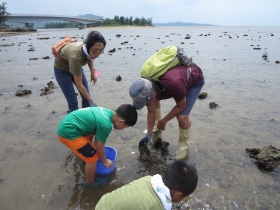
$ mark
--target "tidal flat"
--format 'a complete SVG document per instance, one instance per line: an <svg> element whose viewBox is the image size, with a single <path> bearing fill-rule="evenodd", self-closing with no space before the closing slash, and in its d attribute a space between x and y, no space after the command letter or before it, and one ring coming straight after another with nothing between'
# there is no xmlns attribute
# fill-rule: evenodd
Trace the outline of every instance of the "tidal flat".
<svg viewBox="0 0 280 210"><path fill-rule="evenodd" d="M90 30L99 30L107 41L105 52L94 61L94 66L101 73L96 84L89 82L90 93L98 105L115 110L120 104L132 102L128 90L133 80L139 77L142 64L160 48L170 45L177 45L183 48L188 56L192 56L193 60L203 71L205 78L205 84L202 90L208 94L207 99L198 99L190 115L192 130L189 161L197 166L199 178L198 187L187 202L180 203L181 209L206 210L234 209L245 210L258 209L262 210L273 209L280 209L279 195L280 191L280 172L279 167L270 172L260 171L246 152L246 148L260 148L270 145L280 148L280 111L279 107L280 95L280 64L275 61L280 61L280 27L232 27L212 26L204 27L93 28L87 30L69 29L57 29L39 30L35 33L0 37L0 192L1 209L43 210L64 209L86 210L93 209L102 195L143 176L163 173L168 164L174 161L179 132L176 119L171 120L163 133L163 139L170 143L167 154L163 155L155 150L152 151L152 158L146 161L139 160L138 142L144 136L143 132L146 128L146 109L139 110L137 125L122 131L113 130L109 136L106 145L114 147L118 152L116 170L110 175L108 183L99 188L89 189L79 185L84 179L84 164L57 140L56 132L58 123L67 113L67 103L59 87L53 89L50 94L41 95L44 89L51 80L58 87L53 70L54 59L50 49L60 38L68 35L77 37L78 41L83 41ZM162 115L167 114L175 104L171 98L162 102ZM14 95L20 89L31 90L31 94L22 97ZM219 105L213 109L208 108L211 101ZM89 81L90 73L87 65L84 70ZM123 79L116 81L118 76Z"/></svg>

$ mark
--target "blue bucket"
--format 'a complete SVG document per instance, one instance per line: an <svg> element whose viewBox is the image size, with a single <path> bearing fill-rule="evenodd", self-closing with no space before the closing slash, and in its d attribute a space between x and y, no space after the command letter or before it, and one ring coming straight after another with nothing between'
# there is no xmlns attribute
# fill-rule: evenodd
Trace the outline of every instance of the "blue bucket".
<svg viewBox="0 0 280 210"><path fill-rule="evenodd" d="M96 173L100 174L101 175L107 175L114 171L116 164L117 152L113 147L105 146L105 148L106 158L111 160L113 162L113 166L112 167L108 169L107 167L103 165L100 159L98 159L96 169Z"/></svg>

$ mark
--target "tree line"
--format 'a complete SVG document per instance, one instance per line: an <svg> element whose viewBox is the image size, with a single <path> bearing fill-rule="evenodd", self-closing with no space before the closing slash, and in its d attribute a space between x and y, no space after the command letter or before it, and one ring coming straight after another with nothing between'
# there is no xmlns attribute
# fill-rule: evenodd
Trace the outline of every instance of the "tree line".
<svg viewBox="0 0 280 210"><path fill-rule="evenodd" d="M152 22L152 18L145 19L144 17L140 18L137 17L133 19L132 15L130 18L122 16L120 16L114 15L116 16L112 19L107 18L103 20L103 26L122 26L126 25L137 26L153 26ZM56 23L52 22L50 23L46 23L45 27L43 28L77 28L79 24L75 23L71 23L67 22L63 23Z"/></svg>
<svg viewBox="0 0 280 210"><path fill-rule="evenodd" d="M8 16L11 14L7 12L6 4L7 4L6 2L2 2L2 4L0 6L0 25L4 24L5 22L6 20L7 22Z"/></svg>
<svg viewBox="0 0 280 210"><path fill-rule="evenodd" d="M106 26L119 26L124 25L147 26L152 26L152 18L147 18L147 19L143 17L141 18L135 17L134 20L132 16L130 17L119 16L115 15L116 16L112 19L107 18L103 20L103 25Z"/></svg>

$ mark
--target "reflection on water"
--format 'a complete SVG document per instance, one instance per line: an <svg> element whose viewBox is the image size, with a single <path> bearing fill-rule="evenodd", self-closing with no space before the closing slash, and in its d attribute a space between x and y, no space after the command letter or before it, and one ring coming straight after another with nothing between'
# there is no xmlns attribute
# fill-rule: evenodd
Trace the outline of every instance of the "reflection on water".
<svg viewBox="0 0 280 210"><path fill-rule="evenodd" d="M140 69L145 60L159 49L170 44L180 45L203 70L206 82L203 91L208 93L208 98L197 101L191 114L192 130L189 161L196 164L199 175L199 184L189 201L178 204L181 209L280 209L279 195L280 191L279 168L272 172L263 172L254 165L245 151L246 148L258 148L271 145L279 148L280 124L279 108L280 66L274 62L280 60L279 41L280 27L153 27L155 28L100 29L107 41L105 52L95 62L95 68L101 73L96 84L89 83L91 94L98 105L114 109L122 103L132 103L127 91L133 80L139 76ZM50 80L56 84L53 71L53 58L51 54L51 46L63 36L69 35L76 36L81 42L89 30L69 30L39 30L38 33L0 38L0 45L9 44L14 46L0 47L0 60L1 64L0 79L0 131L1 135L0 148L0 191L1 209L93 209L102 195L143 176L161 174L174 159L178 136L177 120L170 120L162 138L170 143L168 155L162 156L158 151L153 151L150 160L144 162L139 160L138 142L144 136L143 132L146 128L146 109L139 111L138 123L133 127L120 131L113 130L105 145L114 147L118 152L115 171L110 175L108 184L94 189L85 188L79 184L84 180L84 164L57 140L56 131L59 121L66 115L67 105L60 89L54 89L54 93L46 96L40 96L41 91ZM25 97L15 97L19 85L23 85L23 89L31 90L32 94ZM174 105L173 100L162 101L162 114L166 114ZM209 102L215 102L220 105L215 109L209 109ZM113 48L117 50L109 56L107 52ZM118 74L123 78L120 82L115 81ZM89 79L90 73L86 66L85 71ZM263 54L267 54L267 61L262 58ZM183 38L190 33L191 39ZM46 40L36 38L50 37ZM253 50L257 46L262 50ZM51 59L42 59L48 55ZM28 51L32 46L35 51ZM122 34L118 39L116 34ZM39 58L31 61L30 58Z"/></svg>

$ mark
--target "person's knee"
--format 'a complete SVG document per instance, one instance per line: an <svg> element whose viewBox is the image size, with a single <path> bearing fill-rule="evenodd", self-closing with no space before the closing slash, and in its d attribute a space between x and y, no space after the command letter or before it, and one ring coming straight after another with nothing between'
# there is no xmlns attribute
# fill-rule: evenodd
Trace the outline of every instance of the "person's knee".
<svg viewBox="0 0 280 210"><path fill-rule="evenodd" d="M189 116L187 115L179 115L178 117L177 115L178 124L179 122L179 127L183 129L189 129L191 126L190 119L189 121Z"/></svg>

